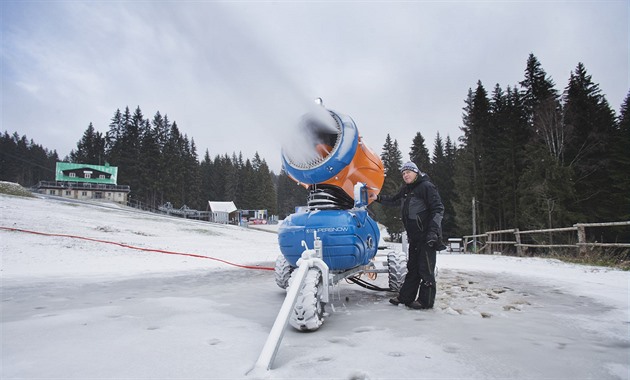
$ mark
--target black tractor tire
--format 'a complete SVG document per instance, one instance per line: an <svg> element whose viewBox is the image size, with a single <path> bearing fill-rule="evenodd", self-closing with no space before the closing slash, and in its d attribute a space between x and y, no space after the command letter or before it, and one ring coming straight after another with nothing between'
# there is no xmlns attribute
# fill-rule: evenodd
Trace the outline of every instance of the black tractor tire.
<svg viewBox="0 0 630 380"><path fill-rule="evenodd" d="M407 272L407 256L405 252L391 250L393 251L388 252L387 259L388 265L389 286L391 291L398 292L401 288L404 282Z"/></svg>
<svg viewBox="0 0 630 380"><path fill-rule="evenodd" d="M276 259L274 271L276 284L283 289L287 289L291 275L295 268L291 266L284 256L281 253Z"/></svg>

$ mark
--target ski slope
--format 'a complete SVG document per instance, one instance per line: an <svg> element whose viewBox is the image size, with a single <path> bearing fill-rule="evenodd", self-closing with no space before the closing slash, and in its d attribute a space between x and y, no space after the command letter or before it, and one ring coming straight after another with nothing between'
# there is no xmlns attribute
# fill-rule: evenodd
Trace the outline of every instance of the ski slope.
<svg viewBox="0 0 630 380"><path fill-rule="evenodd" d="M411 310L387 303L391 293L372 291L343 282L336 286L324 325L315 333L286 332L271 371L246 374L255 364L286 293L275 285L271 268L279 252L275 233L155 215L112 204L84 203L0 195L1 293L1 379L235 379L246 378L287 379L305 378L337 379L539 379L630 379L630 357L629 274L614 269L568 264L549 259L475 255L438 254L438 293L435 310ZM385 275L374 282L386 288ZM40 235L24 231L71 236Z"/></svg>

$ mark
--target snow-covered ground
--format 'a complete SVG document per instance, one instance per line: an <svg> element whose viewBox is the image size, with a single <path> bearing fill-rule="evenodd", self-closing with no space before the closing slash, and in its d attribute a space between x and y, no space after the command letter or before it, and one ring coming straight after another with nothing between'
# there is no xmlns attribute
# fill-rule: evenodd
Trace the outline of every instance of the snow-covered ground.
<svg viewBox="0 0 630 380"><path fill-rule="evenodd" d="M155 215L109 204L102 205L0 195L1 303L1 379L225 379L248 378L289 379L506 379L630 379L629 273L605 268L574 265L546 259L496 256L439 254L438 294L435 310L423 311L388 304L391 293L373 291L342 282L335 288L324 325L317 332L301 333L288 327L271 371L249 371L256 362L286 294L275 283L272 268L279 251L275 233ZM386 288L388 279L381 275L373 283ZM8 229L75 236L52 236Z"/></svg>

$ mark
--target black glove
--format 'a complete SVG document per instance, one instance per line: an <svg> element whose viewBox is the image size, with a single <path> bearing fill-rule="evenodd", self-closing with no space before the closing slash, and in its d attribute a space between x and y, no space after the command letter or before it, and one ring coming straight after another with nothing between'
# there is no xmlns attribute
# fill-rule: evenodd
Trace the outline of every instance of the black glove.
<svg viewBox="0 0 630 380"><path fill-rule="evenodd" d="M427 233L427 239L426 237L427 244L429 247L433 247L437 243L438 239L438 237L436 233L431 231Z"/></svg>

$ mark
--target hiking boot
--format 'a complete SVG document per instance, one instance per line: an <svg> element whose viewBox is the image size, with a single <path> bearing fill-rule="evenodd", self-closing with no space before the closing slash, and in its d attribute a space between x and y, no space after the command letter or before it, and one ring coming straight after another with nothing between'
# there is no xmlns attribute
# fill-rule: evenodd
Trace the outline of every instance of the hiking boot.
<svg viewBox="0 0 630 380"><path fill-rule="evenodd" d="M429 307L425 306L419 302L418 301L414 301L405 305L408 306L406 307L413 309L420 310L425 309L429 309Z"/></svg>
<svg viewBox="0 0 630 380"><path fill-rule="evenodd" d="M398 297L394 297L389 300L390 303L397 306L398 305L401 303Z"/></svg>

